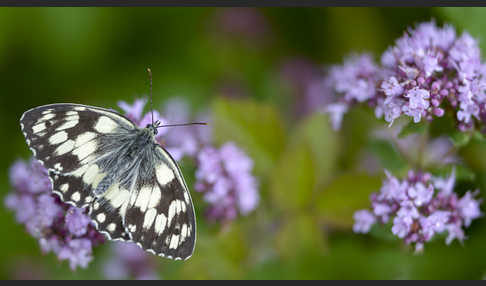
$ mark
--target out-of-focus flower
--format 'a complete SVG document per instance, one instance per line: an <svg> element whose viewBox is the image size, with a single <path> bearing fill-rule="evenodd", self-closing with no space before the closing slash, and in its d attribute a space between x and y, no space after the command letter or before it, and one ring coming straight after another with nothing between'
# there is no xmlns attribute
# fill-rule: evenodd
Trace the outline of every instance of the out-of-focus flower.
<svg viewBox="0 0 486 286"><path fill-rule="evenodd" d="M280 66L280 77L283 83L290 88L293 98L293 102L292 107L294 108L293 112L298 116L304 115L314 111L319 107L331 101L331 94L325 92L326 90L323 81L321 80L323 72L320 67L308 59L300 57L285 59Z"/></svg>
<svg viewBox="0 0 486 286"><path fill-rule="evenodd" d="M230 142L225 144L219 149L212 147L205 147L199 152L197 160L198 168L196 172L196 179L195 190L204 193L204 199L210 204L210 208L207 214L210 219L222 221L226 221L234 219L238 214L245 215L255 209L259 201L259 196L256 178L251 174L253 163L249 157L233 143Z"/></svg>
<svg viewBox="0 0 486 286"><path fill-rule="evenodd" d="M354 217L355 223L353 227L353 231L356 233L368 233L372 225L375 224L376 220L375 216L369 211L367 210L360 210L362 211L357 211L354 215Z"/></svg>
<svg viewBox="0 0 486 286"><path fill-rule="evenodd" d="M198 150L210 140L211 127L207 126L180 126L178 127L163 127L159 128L156 138L159 142L171 155L177 162L185 156L195 157ZM187 123L200 120L205 121L209 120L208 115L202 114L196 117L192 116L189 107L186 102L179 98L174 98L167 102L163 110L164 117L161 117L160 113L154 110L154 121L159 120L162 125L167 124L174 124ZM117 104L124 110L126 116L141 128L144 128L151 123L151 112L143 113L143 109L146 103L146 99L137 99L132 106L122 101Z"/></svg>
<svg viewBox="0 0 486 286"><path fill-rule="evenodd" d="M348 110L352 106L358 103L369 102L374 102L377 92L377 85L380 78L380 70L369 54L363 54L359 55L352 55L346 59L342 65L334 65L328 71L324 79L321 79L314 84L313 89L309 88L309 94L316 94L316 87L320 85L320 92L322 99L322 105L314 105L322 112L329 113L331 117L334 130L340 129L342 117Z"/></svg>
<svg viewBox="0 0 486 286"><path fill-rule="evenodd" d="M180 160L183 156L195 157L197 152L204 146L208 144L211 138L211 128L209 124L205 126L194 125L196 126L172 127L167 127L165 135L162 139L162 143L166 146L166 148L176 160ZM179 123L187 123L195 121L199 121L208 123L210 120L209 115L205 114L200 114L197 116L193 116L190 111L190 108L186 102L180 98L175 98L168 101L165 105L163 113L170 124Z"/></svg>
<svg viewBox="0 0 486 286"><path fill-rule="evenodd" d="M84 209L78 209L61 202L59 198L52 194L52 187L45 168L39 162L32 160L28 163L19 160L13 164L10 170L10 182L14 189L5 199L5 203L8 208L14 211L18 222L24 224L29 234L39 241L41 249L44 253L54 252L60 260L68 260L73 270L79 267L85 268L92 259L92 248L104 241L103 236L96 231Z"/></svg>
<svg viewBox="0 0 486 286"><path fill-rule="evenodd" d="M131 105L123 101L118 102L118 106L126 113L124 115L131 120L138 126L141 128L147 127L147 125L152 123L152 113L153 115L153 122L160 121L162 125L167 124L167 120L161 117L159 112L155 110L147 112L148 113L143 114L143 110L147 102L148 101L144 98L138 99ZM160 128L155 138L159 139L165 134L165 130L162 128Z"/></svg>
<svg viewBox="0 0 486 286"><path fill-rule="evenodd" d="M399 180L387 172L387 177L379 193L371 194L372 211L362 210L355 213L355 224L353 230L358 233L367 233L375 222L387 223L393 217L392 233L405 241L406 244L414 244L416 251L422 251L426 242L430 241L435 234L448 233L445 243L449 244L455 239L461 241L465 240L464 228L469 226L473 220L482 216L480 209L480 200L476 199L478 192L468 192L460 199L452 190L455 179L454 171L448 179L436 178L427 173L422 173L410 171L407 178L403 180Z"/></svg>
<svg viewBox="0 0 486 286"><path fill-rule="evenodd" d="M257 8L239 7L233 7L231 8L224 8L216 9L215 20L216 29L225 35L234 39L240 39L245 41L250 44L255 44L259 45L268 42L271 32L270 26L265 17Z"/></svg>
<svg viewBox="0 0 486 286"><path fill-rule="evenodd" d="M149 280L156 280L160 278L156 272L154 263L147 254L139 247L132 243L116 242L111 245L111 253L109 260L104 263L103 270L104 276L108 279L117 280L126 279Z"/></svg>

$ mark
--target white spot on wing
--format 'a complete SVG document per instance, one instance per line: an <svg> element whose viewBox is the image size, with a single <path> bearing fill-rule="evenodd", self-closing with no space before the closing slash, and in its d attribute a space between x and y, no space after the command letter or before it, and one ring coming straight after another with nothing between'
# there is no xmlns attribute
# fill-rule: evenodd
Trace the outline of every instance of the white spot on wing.
<svg viewBox="0 0 486 286"><path fill-rule="evenodd" d="M173 234L170 241L169 249L176 249L179 243L179 235L177 235Z"/></svg>
<svg viewBox="0 0 486 286"><path fill-rule="evenodd" d="M96 217L99 222L102 223L104 222L106 218L105 214L101 213L96 216L98 217Z"/></svg>
<svg viewBox="0 0 486 286"><path fill-rule="evenodd" d="M90 185L94 182L95 178L100 174L99 172L99 168L96 164L92 164L87 170L83 177L83 180L85 184Z"/></svg>
<svg viewBox="0 0 486 286"><path fill-rule="evenodd" d="M167 219L165 215L163 214L159 214L156 219L154 227L156 233L159 234L163 233L165 229L167 221Z"/></svg>
<svg viewBox="0 0 486 286"><path fill-rule="evenodd" d="M56 133L49 138L49 143L53 145L57 145L67 140L68 139L68 135L67 132L63 131Z"/></svg>
<svg viewBox="0 0 486 286"><path fill-rule="evenodd" d="M177 200L173 200L175 201L172 201L169 207L168 214L168 225L170 226L173 218L176 213L177 204Z"/></svg>
<svg viewBox="0 0 486 286"><path fill-rule="evenodd" d="M182 242L183 241L189 236L187 235L189 234L188 231L187 224L183 224L181 231Z"/></svg>
<svg viewBox="0 0 486 286"><path fill-rule="evenodd" d="M107 116L101 116L96 123L94 127L95 130L103 134L110 133L118 127L118 124Z"/></svg>
<svg viewBox="0 0 486 286"><path fill-rule="evenodd" d="M153 188L148 205L148 208L153 208L157 206L160 202L161 196L161 192L158 186L157 185Z"/></svg>
<svg viewBox="0 0 486 286"><path fill-rule="evenodd" d="M73 141L75 140L68 140L63 143L64 144L59 145L55 151L55 155L59 156L62 155L63 155L72 151L74 147L75 142Z"/></svg>
<svg viewBox="0 0 486 286"><path fill-rule="evenodd" d="M145 229L150 229L156 217L157 213L156 209L154 208L150 208L145 214L144 218L143 227Z"/></svg>
<svg viewBox="0 0 486 286"><path fill-rule="evenodd" d="M114 232L116 229L116 225L115 223L111 223L107 226L107 230L111 232Z"/></svg>
<svg viewBox="0 0 486 286"><path fill-rule="evenodd" d="M106 193L106 199L110 201L111 205L115 208L119 208L123 204L128 201L130 197L130 193L129 191L124 189L120 189L118 184L115 184L111 187L110 187Z"/></svg>
<svg viewBox="0 0 486 286"><path fill-rule="evenodd" d="M54 166L55 169L59 171L62 171L63 169L62 165L60 164L62 163L56 163Z"/></svg>
<svg viewBox="0 0 486 286"><path fill-rule="evenodd" d="M79 120L69 120L71 121L67 121L63 124L57 128L55 129L58 131L67 129L71 128L75 126L79 123Z"/></svg>
<svg viewBox="0 0 486 286"><path fill-rule="evenodd" d="M46 126L45 123L39 123L41 124L34 125L32 128L33 133L37 133L44 130L45 128L46 130Z"/></svg>
<svg viewBox="0 0 486 286"><path fill-rule="evenodd" d="M81 197L80 198L80 193L78 192L76 192L72 194L71 198L74 202L78 202L79 201Z"/></svg>
<svg viewBox="0 0 486 286"><path fill-rule="evenodd" d="M60 187L60 189L62 192L66 192L68 190L69 186L66 182L64 185L63 183Z"/></svg>
<svg viewBox="0 0 486 286"><path fill-rule="evenodd" d="M38 120L41 121L45 121L51 119L55 117L55 114L51 113L47 113L49 114L46 114Z"/></svg>
<svg viewBox="0 0 486 286"><path fill-rule="evenodd" d="M75 146L78 147L92 140L93 139L97 136L96 133L90 132L84 132L86 133L81 134L76 138L76 142Z"/></svg>
<svg viewBox="0 0 486 286"><path fill-rule="evenodd" d="M165 164L161 164L156 167L156 175L159 183L163 186L167 184L173 180L174 178L174 174L172 170Z"/></svg>
<svg viewBox="0 0 486 286"><path fill-rule="evenodd" d="M89 167L89 165L84 165L72 172L71 171L71 175L75 176L76 177L82 177L86 172Z"/></svg>
<svg viewBox="0 0 486 286"><path fill-rule="evenodd" d="M150 197L151 199L151 194L152 188L148 187L142 187L138 194L137 199L135 203L135 206L139 207L142 212L145 212L149 203Z"/></svg>
<svg viewBox="0 0 486 286"><path fill-rule="evenodd" d="M72 153L77 156L80 161L88 156L94 152L96 151L97 145L95 141L91 141L85 144L84 144L73 151Z"/></svg>

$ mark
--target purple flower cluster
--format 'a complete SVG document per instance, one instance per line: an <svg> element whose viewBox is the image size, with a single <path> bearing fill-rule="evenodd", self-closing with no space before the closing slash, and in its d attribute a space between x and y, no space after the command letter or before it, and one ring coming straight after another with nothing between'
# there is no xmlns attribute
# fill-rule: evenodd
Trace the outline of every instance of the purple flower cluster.
<svg viewBox="0 0 486 286"><path fill-rule="evenodd" d="M414 122L418 122L423 118L430 120L434 117L444 116L445 108L449 106L455 110L460 129L464 130L473 127L474 119L481 120L485 118L486 112L484 105L486 98L486 81L485 66L481 61L480 50L477 41L467 33L457 36L453 27L447 25L441 28L437 27L434 22L420 24L397 40L394 46L389 48L382 56L381 60L384 76L381 88L386 97L378 105L383 111L386 121L391 122L402 114L412 117Z"/></svg>
<svg viewBox="0 0 486 286"><path fill-rule="evenodd" d="M455 175L454 170L449 178L445 179L431 176L430 174L410 171L406 179L400 180L394 177L390 173L386 172L387 177L379 193L375 193L371 195L372 210L361 210L356 212L354 216L355 222L353 229L355 233L367 233L376 222L385 223L392 221L392 234L404 240L406 244L413 244L417 252L423 250L424 244L432 239L435 234L447 233L446 243L449 244L455 239L462 241L466 238L463 228L469 226L473 220L482 216L480 209L480 200L475 198L478 192L468 192L460 199L454 191Z"/></svg>
<svg viewBox="0 0 486 286"><path fill-rule="evenodd" d="M211 129L206 126L187 126L185 127L161 128L161 136L157 138L160 144L170 152L174 159L179 160L186 156L194 160L196 164L196 177L195 190L204 193L204 199L210 206L206 216L215 221L228 221L236 218L238 214L245 215L255 209L259 200L259 196L255 177L251 173L254 162L240 149L235 144L230 142L225 144L219 149L212 145ZM180 99L173 99L168 102L163 109L165 118L161 118L157 112L157 119L168 124L189 122L193 120L208 121L209 115L203 114L193 117L187 104ZM149 114L143 115L142 111L146 101L137 99L132 106L120 101L119 106L125 111L127 116L142 127L146 126L140 124Z"/></svg>
<svg viewBox="0 0 486 286"><path fill-rule="evenodd" d="M366 53L362 55L353 55L346 60L342 65L335 65L330 68L327 75L319 87L322 92L324 98L330 98L334 96L336 98L329 103L324 105L323 111L330 114L332 124L334 129L339 129L344 114L348 111L349 107L357 103L371 101L376 97L377 91L376 85L380 77L380 71L378 67L373 61L372 57ZM316 85L308 90L315 93Z"/></svg>
<svg viewBox="0 0 486 286"><path fill-rule="evenodd" d="M59 198L52 194L52 187L45 168L38 161L32 160L30 162L18 161L10 168L10 181L14 190L6 197L5 202L6 206L15 212L17 221L25 226L30 235L38 240L43 253L54 252L60 260L68 260L72 269L79 267L85 268L92 259L92 248L104 241L103 236L97 232L91 224L85 210L73 207L61 202Z"/></svg>
<svg viewBox="0 0 486 286"><path fill-rule="evenodd" d="M205 201L211 204L208 214L209 219L227 221L235 218L239 212L239 214L245 215L255 209L259 201L259 196L256 179L251 173L253 162L247 155L234 144L230 142L225 144L219 149L212 147L206 147L201 150L198 155L198 168L196 172L196 177L197 181L195 187L196 191L203 192Z"/></svg>
<svg viewBox="0 0 486 286"><path fill-rule="evenodd" d="M114 242L111 247L112 254L110 256L109 260L104 263L103 270L105 278L112 280L132 279L143 280L155 280L159 279L153 261L149 259L144 251L134 243Z"/></svg>
<svg viewBox="0 0 486 286"><path fill-rule="evenodd" d="M431 121L435 117L442 117L446 110L451 109L458 123L458 128L463 131L473 128L476 122L486 124L486 65L482 63L478 42L467 33L458 36L452 26L439 27L433 22L419 24L415 29L411 29L395 42L395 45L387 49L381 57L381 66L375 65L368 55L353 56L342 65L331 68L324 82L322 94L326 98L329 92L339 96L331 104L324 107L324 111L330 113L333 125L337 130L340 126L340 120L353 102L365 102L374 107L376 116L383 117L391 124L402 115L410 117L416 123L424 119Z"/></svg>

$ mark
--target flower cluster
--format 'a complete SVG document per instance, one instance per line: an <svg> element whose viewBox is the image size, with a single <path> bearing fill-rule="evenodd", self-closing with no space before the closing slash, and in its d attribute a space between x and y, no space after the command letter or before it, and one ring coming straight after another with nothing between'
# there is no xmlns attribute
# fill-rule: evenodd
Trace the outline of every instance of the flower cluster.
<svg viewBox="0 0 486 286"><path fill-rule="evenodd" d="M256 180L251 173L253 162L247 155L234 144L230 142L225 144L220 148L208 147L203 148L198 155L198 168L196 172L196 177L197 181L195 187L196 191L204 192L204 199L212 205L208 212L208 217L214 220L221 220L225 221L234 219L238 213L245 215L256 208L259 198Z"/></svg>
<svg viewBox="0 0 486 286"><path fill-rule="evenodd" d="M473 220L482 216L480 209L480 200L476 199L477 192L468 192L460 199L454 191L455 175L454 170L449 178L445 179L432 176L428 173L423 173L410 171L406 179L400 180L386 172L387 177L379 193L371 194L372 211L366 210L357 211L354 216L355 222L353 229L355 233L367 233L376 222L385 223L392 221L392 234L404 240L406 244L413 244L417 252L423 250L424 243L429 241L437 234L447 232L446 244L450 244L455 239L462 241L466 238L463 228L469 226Z"/></svg>
<svg viewBox="0 0 486 286"><path fill-rule="evenodd" d="M52 194L52 187L46 170L38 161L32 160L30 162L18 161L10 168L10 181L14 190L6 197L5 202L6 206L15 212L17 221L25 226L30 235L38 240L43 253L54 252L60 260L68 260L72 269L79 267L85 268L92 259L92 248L103 242L103 238L90 223L90 219L84 210L70 206L60 201L58 197Z"/></svg>
<svg viewBox="0 0 486 286"><path fill-rule="evenodd" d="M146 280L155 280L159 278L155 270L155 267L152 262L143 250L134 243L116 242L111 245L112 256L111 254L109 260L104 263L103 269L104 277L113 280L129 279Z"/></svg>
<svg viewBox="0 0 486 286"><path fill-rule="evenodd" d="M467 33L457 36L453 27L449 26L438 28L434 22L418 25L415 30L411 30L396 41L395 45L386 50L381 59L384 76L381 88L386 97L378 103L384 114L385 120L391 123L402 114L412 117L415 123L424 118L431 120L435 116L439 117L444 115L445 108L450 106L455 110L460 129L464 130L473 127L474 119L481 120L486 113L484 106L486 86L485 70L486 66L481 62L480 50L477 41Z"/></svg>
<svg viewBox="0 0 486 286"><path fill-rule="evenodd" d="M308 88L307 93L309 97L316 94L321 94L324 104L317 107L322 112L330 114L331 122L334 129L339 129L344 114L355 104L370 101L376 97L377 91L376 85L380 77L380 71L370 55L366 54L360 55L353 55L347 59L342 65L335 65L330 67L324 79L314 81Z"/></svg>
<svg viewBox="0 0 486 286"><path fill-rule="evenodd" d="M322 96L327 97L329 92L337 96L333 103L325 105L324 111L330 113L333 126L338 130L343 113L347 112L352 102L365 102L374 107L376 116L382 117L391 124L402 115L410 117L416 123L424 119L431 121L435 117L443 117L447 109L452 111L456 119L460 130L465 131L474 127L475 121L486 124L486 65L482 63L478 42L467 33L458 36L451 26L438 27L434 22L427 22L407 31L401 38L396 40L395 45L387 49L382 56L380 66L374 64L369 55L353 56L342 65L331 68L324 80Z"/></svg>

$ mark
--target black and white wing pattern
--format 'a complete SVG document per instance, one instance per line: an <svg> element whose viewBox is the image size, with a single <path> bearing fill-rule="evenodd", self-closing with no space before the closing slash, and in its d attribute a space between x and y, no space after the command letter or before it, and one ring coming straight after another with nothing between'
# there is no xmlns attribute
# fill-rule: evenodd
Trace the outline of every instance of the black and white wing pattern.
<svg viewBox="0 0 486 286"><path fill-rule="evenodd" d="M144 249L155 254L174 259L184 259L192 255L194 248L196 235L194 210L187 186L178 167L169 154L161 146L156 146L154 159L155 167L148 171L150 175L136 183L140 185L136 192L132 192L126 215L126 225L131 237Z"/></svg>
<svg viewBox="0 0 486 286"><path fill-rule="evenodd" d="M174 259L188 259L193 253L195 241L195 217L190 195L179 168L176 163L165 150L155 142L151 128L139 129L127 118L111 110L96 107L74 104L54 104L35 108L25 112L20 121L22 130L28 144L34 155L48 170L53 186L53 191L65 202L78 207L88 207L89 214L98 230L110 239L135 242L144 249L154 254Z"/></svg>

